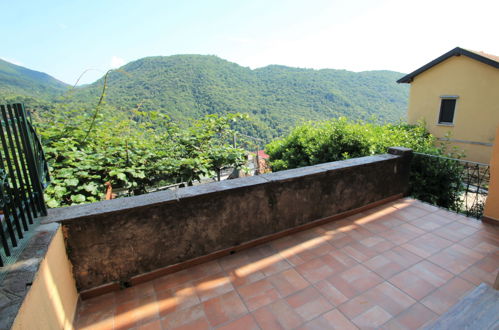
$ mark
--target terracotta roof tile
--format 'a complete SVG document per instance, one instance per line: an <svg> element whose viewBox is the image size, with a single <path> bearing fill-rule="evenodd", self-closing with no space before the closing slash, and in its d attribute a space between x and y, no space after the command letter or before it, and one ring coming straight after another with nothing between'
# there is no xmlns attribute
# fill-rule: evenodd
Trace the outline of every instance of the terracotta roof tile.
<svg viewBox="0 0 499 330"><path fill-rule="evenodd" d="M482 51L478 51L470 50L469 49L467 50L476 54L490 59L495 61L499 62L499 56L494 55L486 53Z"/></svg>
<svg viewBox="0 0 499 330"><path fill-rule="evenodd" d="M268 154L266 154L264 150L258 150L258 157L264 159L268 159L270 158Z"/></svg>

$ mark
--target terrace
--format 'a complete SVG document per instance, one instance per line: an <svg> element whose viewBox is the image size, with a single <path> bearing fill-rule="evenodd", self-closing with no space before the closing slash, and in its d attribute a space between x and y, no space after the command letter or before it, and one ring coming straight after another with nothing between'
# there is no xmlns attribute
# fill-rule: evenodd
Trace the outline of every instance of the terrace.
<svg viewBox="0 0 499 330"><path fill-rule="evenodd" d="M16 263L3 267L4 279L0 288L0 328L27 329L53 328L80 329L186 329L221 328L226 329L321 328L381 328L412 329L428 326L482 282L493 286L499 267L499 227L449 212L404 196L407 190L412 150L392 147L387 154L359 158L234 180L225 181L78 206L49 210Z"/></svg>
<svg viewBox="0 0 499 330"><path fill-rule="evenodd" d="M351 216L277 239L270 242L117 291L83 301L79 307L75 324L77 329L168 329L172 328L191 329L279 329L323 329L328 328L351 329L371 327L381 327L389 329L415 329L429 324L441 315L482 282L492 285L499 267L499 228L437 208L413 199L403 198Z"/></svg>

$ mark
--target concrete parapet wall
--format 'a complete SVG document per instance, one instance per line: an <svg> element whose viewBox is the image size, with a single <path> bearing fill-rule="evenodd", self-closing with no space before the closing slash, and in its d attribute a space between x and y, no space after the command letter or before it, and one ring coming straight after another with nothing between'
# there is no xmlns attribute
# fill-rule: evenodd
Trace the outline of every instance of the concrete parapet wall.
<svg viewBox="0 0 499 330"><path fill-rule="evenodd" d="M73 207L51 210L44 222L62 222L67 247L78 289L87 290L108 283L126 283L134 276L232 247L321 219L331 217L397 195L405 193L407 189L411 151L406 148L391 149L389 154L358 158L245 178L225 181L132 197Z"/></svg>

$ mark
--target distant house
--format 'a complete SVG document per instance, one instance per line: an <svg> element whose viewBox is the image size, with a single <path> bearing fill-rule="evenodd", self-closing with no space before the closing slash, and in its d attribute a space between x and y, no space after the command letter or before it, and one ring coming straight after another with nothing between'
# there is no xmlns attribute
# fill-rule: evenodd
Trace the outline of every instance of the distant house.
<svg viewBox="0 0 499 330"><path fill-rule="evenodd" d="M466 159L489 164L496 128L499 124L499 56L464 49L457 47L400 79L396 82L411 84L408 114L408 122L414 124L423 118L426 123L427 129L441 141L448 140L450 144L456 146L465 151ZM450 136L446 137L449 132Z"/></svg>
<svg viewBox="0 0 499 330"><path fill-rule="evenodd" d="M261 174L270 172L270 168L268 162L270 158L268 154L266 154L264 150L258 150L256 154L256 156L255 160L257 164L256 168L258 173Z"/></svg>
<svg viewBox="0 0 499 330"><path fill-rule="evenodd" d="M265 150L258 150L257 152L257 156L261 159L263 159L268 160L270 158L268 154L265 153Z"/></svg>

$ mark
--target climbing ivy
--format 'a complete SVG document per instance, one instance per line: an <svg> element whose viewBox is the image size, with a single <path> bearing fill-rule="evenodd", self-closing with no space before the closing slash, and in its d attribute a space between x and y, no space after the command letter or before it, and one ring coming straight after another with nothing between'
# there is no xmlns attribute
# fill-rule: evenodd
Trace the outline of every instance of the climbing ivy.
<svg viewBox="0 0 499 330"><path fill-rule="evenodd" d="M133 111L127 116L114 114L113 109L104 106L93 120L91 133L88 129L89 116L84 114L89 111L72 111L73 115L68 115L69 111L64 111L47 121L39 120L36 125L41 136L45 154L50 166L51 183L46 190L46 199L48 207L56 207L100 201L105 197L106 182L110 182L113 188L125 189L129 195L143 194L150 188L173 183L184 182L189 185L203 177L216 175L224 167L241 167L245 161L245 151L230 145L231 123L246 118L242 115L232 114L224 116L211 115L183 126L171 121L169 117L158 112Z"/></svg>

